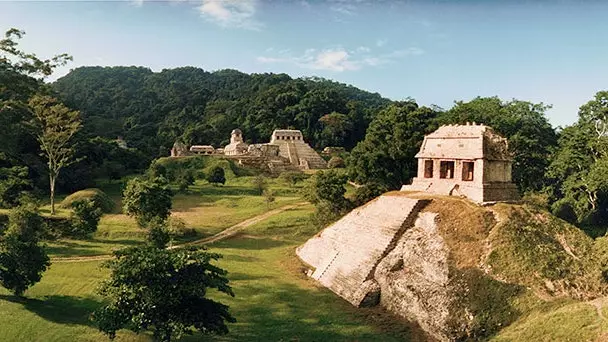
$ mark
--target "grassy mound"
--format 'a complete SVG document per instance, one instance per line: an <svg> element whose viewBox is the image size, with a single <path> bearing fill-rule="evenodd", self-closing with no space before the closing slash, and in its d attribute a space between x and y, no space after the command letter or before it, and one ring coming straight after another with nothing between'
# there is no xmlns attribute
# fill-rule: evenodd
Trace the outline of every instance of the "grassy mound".
<svg viewBox="0 0 608 342"><path fill-rule="evenodd" d="M581 230L543 210L527 205L501 204L489 207L481 207L464 200L448 198L435 198L423 211L438 213L437 229L449 249L450 286L453 300L450 308L449 335L459 339L483 340L500 336L502 331L508 332L498 340L508 340L513 336L535 336L533 330L562 332L562 327L554 326L568 309L563 308L563 300L576 304L571 308L577 312L586 305L584 301L604 296L607 292L607 285L602 273L608 263L608 238L594 241ZM516 326L532 330L524 332L504 327ZM597 316L591 315L590 322L595 322Z"/></svg>
<svg viewBox="0 0 608 342"><path fill-rule="evenodd" d="M100 208L105 213L110 213L115 209L115 204L113 200L105 193L101 190L96 188L91 188L78 191L72 194L67 197L60 203L59 208L71 208L72 204L77 201L82 200L88 199L94 202L96 206Z"/></svg>

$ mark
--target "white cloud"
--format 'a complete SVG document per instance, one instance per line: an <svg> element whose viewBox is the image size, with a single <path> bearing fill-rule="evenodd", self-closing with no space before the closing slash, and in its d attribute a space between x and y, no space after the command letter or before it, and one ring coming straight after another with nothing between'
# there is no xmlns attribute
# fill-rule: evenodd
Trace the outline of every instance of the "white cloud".
<svg viewBox="0 0 608 342"><path fill-rule="evenodd" d="M387 44L388 40L386 39L378 39L376 42L376 46L378 47L382 47Z"/></svg>
<svg viewBox="0 0 608 342"><path fill-rule="evenodd" d="M231 27L251 29L255 30L260 29L261 24L254 19L257 5L257 0L203 0L202 5L198 8L202 16L206 19L223 27Z"/></svg>
<svg viewBox="0 0 608 342"><path fill-rule="evenodd" d="M356 70L360 68L357 62L349 61L350 56L348 52L342 49L338 49L336 50L328 50L320 52L316 57L312 63L309 63L310 67L314 69L336 71L341 72L347 70Z"/></svg>
<svg viewBox="0 0 608 342"><path fill-rule="evenodd" d="M339 72L359 70L364 67L375 67L386 64L395 62L400 59L410 56L416 56L425 53L422 49L415 47L397 50L387 53L375 55L371 55L371 49L364 47L360 47L352 51L348 51L342 48L334 48L321 50L311 49L305 50L303 54L299 56L292 56L288 51L272 57L266 56L261 56L257 57L257 62L266 64L277 63L283 63L292 64L302 68Z"/></svg>
<svg viewBox="0 0 608 342"><path fill-rule="evenodd" d="M144 0L131 0L130 2L133 6L138 7L139 7L143 6Z"/></svg>

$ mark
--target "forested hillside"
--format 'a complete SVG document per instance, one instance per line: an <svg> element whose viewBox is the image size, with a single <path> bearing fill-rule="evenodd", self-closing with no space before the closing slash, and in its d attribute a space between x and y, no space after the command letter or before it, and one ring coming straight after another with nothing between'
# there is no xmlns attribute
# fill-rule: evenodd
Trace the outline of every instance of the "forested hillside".
<svg viewBox="0 0 608 342"><path fill-rule="evenodd" d="M188 144L211 144L217 147L227 143L231 130L240 126L249 142L266 142L275 128L294 128L302 130L307 140L316 148L327 146L345 146L348 150L364 137L367 126L378 111L390 103L389 99L347 85L319 78L294 79L285 74L247 74L234 70L225 70L210 72L195 67L186 67L166 70L156 73L147 68L139 67L82 67L74 70L54 83L53 88L69 107L80 110L84 121L85 132L90 137L101 136L107 138L124 137L128 144L143 151L151 157L166 154L174 142L179 139Z"/></svg>

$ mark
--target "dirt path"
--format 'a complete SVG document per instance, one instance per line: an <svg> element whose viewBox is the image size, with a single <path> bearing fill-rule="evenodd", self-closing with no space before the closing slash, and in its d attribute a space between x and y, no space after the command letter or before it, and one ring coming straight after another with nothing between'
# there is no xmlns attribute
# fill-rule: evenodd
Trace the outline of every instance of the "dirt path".
<svg viewBox="0 0 608 342"><path fill-rule="evenodd" d="M212 236L193 241L180 244L168 247L169 250L186 246L199 245L203 245L217 242L235 235L242 230L246 228L269 218L284 211L296 208L306 204L309 202L300 202L294 204L288 205L275 209L269 211L254 217L250 218L228 228ZM52 262L76 262L99 261L109 260L114 256L110 255L95 255L93 256L61 257L50 258Z"/></svg>

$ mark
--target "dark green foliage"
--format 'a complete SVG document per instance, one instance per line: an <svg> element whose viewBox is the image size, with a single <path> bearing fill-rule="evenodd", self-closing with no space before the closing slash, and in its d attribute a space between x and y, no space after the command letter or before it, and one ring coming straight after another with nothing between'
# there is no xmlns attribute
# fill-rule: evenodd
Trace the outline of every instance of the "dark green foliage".
<svg viewBox="0 0 608 342"><path fill-rule="evenodd" d="M18 204L19 197L27 191L32 191L32 183L29 179L29 171L27 166L12 166L4 154L0 152L0 207L9 208Z"/></svg>
<svg viewBox="0 0 608 342"><path fill-rule="evenodd" d="M181 140L188 144L209 144L220 147L226 144L232 129L239 126L251 142L267 142L274 129L292 127L302 130L304 135L313 146L320 148L329 144L343 146L350 150L364 136L366 128L376 112L390 102L379 95L366 92L353 87L320 78L293 79L284 74L246 74L233 70L210 72L191 67L169 69L156 73L147 68L133 67L82 67L74 70L54 83L53 87L68 105L83 112L86 137L100 136L111 140L120 135L132 146L144 151L150 157L165 156L176 140Z"/></svg>
<svg viewBox="0 0 608 342"><path fill-rule="evenodd" d="M280 174L279 178L284 182L292 187L295 187L298 183L303 181L308 178L308 175L300 171L287 171Z"/></svg>
<svg viewBox="0 0 608 342"><path fill-rule="evenodd" d="M562 130L558 142L558 148L551 162L547 175L550 180L553 199L552 210L566 219L579 223L605 226L608 222L608 160L608 138L606 134L608 126L608 91L602 91L597 93L593 99L581 107L579 113L579 119L577 123Z"/></svg>
<svg viewBox="0 0 608 342"><path fill-rule="evenodd" d="M328 171L319 171L309 180L304 189L304 197L313 204L315 204L316 210L314 219L317 225L321 226L333 221L343 215L346 211L350 209L352 205L349 200L344 197L346 190L345 186L347 182L347 177L346 173L330 170Z"/></svg>
<svg viewBox="0 0 608 342"><path fill-rule="evenodd" d="M147 227L149 223L155 220L165 221L169 216L172 203L173 192L169 189L168 183L165 178L159 177L149 180L138 178L131 179L127 184L123 194L123 210L127 215L135 217L140 227Z"/></svg>
<svg viewBox="0 0 608 342"><path fill-rule="evenodd" d="M214 167L213 167L207 176L207 180L209 183L216 184L225 184L226 181L224 169L218 166Z"/></svg>
<svg viewBox="0 0 608 342"><path fill-rule="evenodd" d="M171 235L165 221L155 220L149 223L148 228L149 232L147 238L149 244L154 247L161 249L166 248L171 240Z"/></svg>
<svg viewBox="0 0 608 342"><path fill-rule="evenodd" d="M557 135L545 115L545 111L550 107L541 103L537 104L520 100L503 101L497 97L483 98L479 97L469 102L458 101L453 108L442 115L440 120L442 124L464 124L469 121L490 126L497 132L508 139L509 149L514 154L513 167L513 180L521 192L525 192L533 190L539 190L546 184L544 175L550 162L551 155L557 143Z"/></svg>
<svg viewBox="0 0 608 342"><path fill-rule="evenodd" d="M425 135L437 129L436 120L438 112L426 107L420 107L413 101L393 103L387 108L378 113L370 125L364 140L359 143L352 151L347 163L348 167L349 177L356 182L363 184L372 182L381 184L389 189L399 189L401 185L409 183L410 179L416 175L417 167L415 156L419 149Z"/></svg>
<svg viewBox="0 0 608 342"><path fill-rule="evenodd" d="M337 168L343 168L346 166L345 163L344 159L338 156L335 156L331 158L328 163L328 168L332 169Z"/></svg>
<svg viewBox="0 0 608 342"><path fill-rule="evenodd" d="M189 186L194 184L195 179L194 177L194 173L192 170L188 169L183 169L178 175L176 181L177 184L180 192L185 192L187 191Z"/></svg>
<svg viewBox="0 0 608 342"><path fill-rule="evenodd" d="M185 334L190 334L195 330L205 333L215 333L224 334L229 332L225 322L236 322L228 310L228 306L207 298L207 293L210 288L234 297L233 292L226 277L227 272L211 263L221 258L219 254L211 253L191 247L168 250L149 246L126 249L115 253L116 258L104 264L112 271L111 278L102 285L100 292L110 302L94 312L93 318L101 330L113 339L117 330L128 329L137 332L150 330L157 341L168 341L178 339Z"/></svg>
<svg viewBox="0 0 608 342"><path fill-rule="evenodd" d="M370 201L386 192L388 190L384 186L373 183L369 183L356 188L353 198L353 204L356 206L360 206Z"/></svg>
<svg viewBox="0 0 608 342"><path fill-rule="evenodd" d="M2 286L8 289L18 296L22 296L26 289L40 281L42 274L50 264L49 259L44 248L40 246L39 242L44 232L42 219L31 205L23 205L13 210L10 214L7 228L0 237L0 282Z"/></svg>
<svg viewBox="0 0 608 342"><path fill-rule="evenodd" d="M87 199L79 200L72 203L73 215L71 219L72 229L72 236L79 237L83 237L97 231L99 221L103 213L101 209L91 200Z"/></svg>

